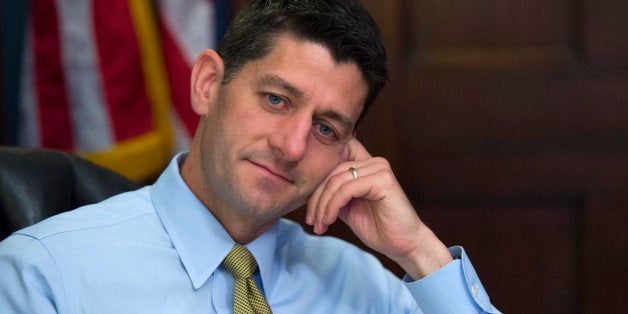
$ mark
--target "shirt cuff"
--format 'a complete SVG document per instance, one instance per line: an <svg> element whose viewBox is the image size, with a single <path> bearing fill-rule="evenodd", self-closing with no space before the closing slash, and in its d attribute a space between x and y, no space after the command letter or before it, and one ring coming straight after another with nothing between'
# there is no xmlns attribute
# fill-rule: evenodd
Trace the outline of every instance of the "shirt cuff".
<svg viewBox="0 0 628 314"><path fill-rule="evenodd" d="M463 248L459 246L455 246L448 249L454 260L433 273L417 281L412 281L412 278L407 275L403 279L408 289L424 312L429 313L464 313L473 311L477 312L498 313L500 312L492 306L489 298L472 265Z"/></svg>

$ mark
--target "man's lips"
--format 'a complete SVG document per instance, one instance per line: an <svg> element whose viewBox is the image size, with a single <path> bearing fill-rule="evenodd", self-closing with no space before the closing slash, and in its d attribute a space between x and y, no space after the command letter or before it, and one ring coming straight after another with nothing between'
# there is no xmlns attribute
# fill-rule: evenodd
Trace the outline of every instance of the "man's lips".
<svg viewBox="0 0 628 314"><path fill-rule="evenodd" d="M258 163L252 161L247 159L247 161L248 161L255 166L264 170L268 173L282 180L289 182L289 183L293 183L293 181L288 178L284 175L282 174L278 171L274 170L271 168L265 165Z"/></svg>

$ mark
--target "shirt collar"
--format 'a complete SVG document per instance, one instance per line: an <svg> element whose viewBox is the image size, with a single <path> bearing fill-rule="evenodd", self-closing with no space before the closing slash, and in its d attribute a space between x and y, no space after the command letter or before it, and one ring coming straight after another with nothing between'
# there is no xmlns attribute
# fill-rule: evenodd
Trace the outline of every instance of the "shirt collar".
<svg viewBox="0 0 628 314"><path fill-rule="evenodd" d="M187 186L181 177L179 171L179 167L186 158L187 153L180 153L173 158L169 165L151 188L151 199L156 211L166 230L195 289L201 287L220 265L235 243L226 231L211 213L196 197ZM273 259L277 236L277 223L266 232L246 246L252 253L258 262L261 278L266 290L271 289L273 268Z"/></svg>
<svg viewBox="0 0 628 314"><path fill-rule="evenodd" d="M186 154L182 153L174 157L172 161L153 186L151 190L151 198L156 211L172 241L174 247L177 252L186 271L196 289L202 286L219 265L235 243L221 225L189 189L182 179L179 173L179 164L185 160Z"/></svg>

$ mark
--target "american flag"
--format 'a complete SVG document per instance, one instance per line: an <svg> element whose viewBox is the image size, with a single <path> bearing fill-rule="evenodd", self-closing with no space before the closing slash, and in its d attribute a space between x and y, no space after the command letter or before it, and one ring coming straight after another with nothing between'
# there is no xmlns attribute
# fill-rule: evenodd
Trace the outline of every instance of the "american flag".
<svg viewBox="0 0 628 314"><path fill-rule="evenodd" d="M153 178L163 169L174 152L186 149L195 130L198 118L191 109L189 100L191 67L195 58L202 50L215 47L229 17L229 6L226 1L194 0L31 0L23 9L22 27L18 23L3 22L3 42L11 40L20 42L19 54L7 49L12 58L3 57L3 84L6 126L14 128L5 132L9 135L9 143L21 146L55 148L71 151L135 180L147 180ZM12 9L10 0L2 6L3 17Z"/></svg>

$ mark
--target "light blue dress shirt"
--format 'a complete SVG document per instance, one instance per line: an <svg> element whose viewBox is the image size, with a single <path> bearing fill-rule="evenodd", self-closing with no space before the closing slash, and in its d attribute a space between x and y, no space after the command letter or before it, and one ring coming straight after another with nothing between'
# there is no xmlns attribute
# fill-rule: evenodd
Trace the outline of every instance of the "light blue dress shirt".
<svg viewBox="0 0 628 314"><path fill-rule="evenodd" d="M171 163L154 185L113 197L100 203L83 207L51 218L15 233L0 243L0 313L231 313L233 309L233 279L220 263L235 243L220 224L189 190L179 175L178 166L186 156L180 153ZM401 280L384 268L375 257L344 241L330 237L309 235L296 223L283 219L247 246L260 266L255 278L274 313L431 313L458 313L496 312L462 248L453 246L450 250L455 260L431 275L418 281Z"/></svg>

